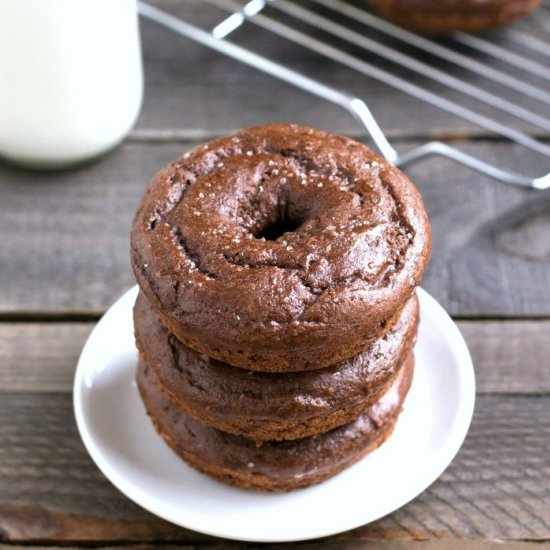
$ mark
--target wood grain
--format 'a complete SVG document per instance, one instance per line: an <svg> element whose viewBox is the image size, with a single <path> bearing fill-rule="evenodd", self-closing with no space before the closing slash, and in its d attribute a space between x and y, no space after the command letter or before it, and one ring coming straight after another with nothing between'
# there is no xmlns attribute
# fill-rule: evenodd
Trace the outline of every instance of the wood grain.
<svg viewBox="0 0 550 550"><path fill-rule="evenodd" d="M481 393L550 393L550 337L550 321L544 321L484 321L459 321L458 326L464 336L473 359L476 376L477 391Z"/></svg>
<svg viewBox="0 0 550 550"><path fill-rule="evenodd" d="M94 325L90 323L19 323L15 324L0 324L0 390L6 390L38 392L70 392L77 360L83 345Z"/></svg>
<svg viewBox="0 0 550 550"><path fill-rule="evenodd" d="M547 316L550 312L550 257L544 245L548 239L548 221L550 217L550 197L548 193L536 194L491 181L443 159L434 159L430 162L411 167L407 172L421 191L429 214L434 236L434 250L423 283L427 290L435 296L452 315L475 317L527 317ZM519 148L481 143L464 145L464 149L474 154L491 151L492 159L497 165L504 156L514 160L518 171L536 171L536 163L529 166L530 160Z"/></svg>
<svg viewBox="0 0 550 550"><path fill-rule="evenodd" d="M442 477L417 499L391 515L372 524L339 536L342 541L387 539L414 540L445 538L461 538L521 540L550 540L550 509L546 504L550 496L550 397L479 396L470 433L459 455ZM152 516L133 504L112 487L92 463L80 441L74 424L70 394L44 394L2 393L0 404L0 532L3 539L12 542L60 541L103 542L118 540L141 541L160 540L190 543L206 540L203 536L168 524ZM413 474L415 465L403 463Z"/></svg>
<svg viewBox="0 0 550 550"><path fill-rule="evenodd" d="M158 168L184 152L182 145L143 145L126 145L96 164L73 171L54 174L31 173L7 167L0 167L0 240L0 310L5 311L58 312L83 311L99 314L126 289L134 283L129 264L129 230L134 211L146 184Z"/></svg>
<svg viewBox="0 0 550 550"><path fill-rule="evenodd" d="M473 539L463 540L446 539L426 541L402 541L398 540L370 541L354 540L350 541L340 540L322 539L311 542L279 544L264 544L260 545L227 541L214 541L204 544L187 544L183 545L169 544L162 544L163 550L197 550L201 549L216 550L241 550L245 548L249 550L273 550L283 548L287 550L417 550L462 550L466 549L471 550L546 550L550 547L550 543L538 542L492 541L486 540L482 541ZM83 547L71 546L65 546L5 545L0 545L0 550L75 550ZM159 545L125 543L123 547L127 550L152 550ZM117 550L121 546L110 546L102 545L101 550Z"/></svg>
<svg viewBox="0 0 550 550"><path fill-rule="evenodd" d="M549 363L550 351L550 321L494 322L460 321L459 327L466 339L475 364L477 388L479 393L512 393L533 394L550 393ZM37 392L71 392L74 373L78 357L86 339L94 325L90 323L0 323L0 391Z"/></svg>
<svg viewBox="0 0 550 550"><path fill-rule="evenodd" d="M0 165L0 313L100 314L134 282L129 265L129 232L134 211L147 182L158 168L179 155L193 144L128 143L93 166L57 174L36 174ZM550 224L550 194L538 194L497 183L440 158L429 161L407 171L423 193L434 231L434 251L423 285L455 316L537 317L550 315L550 250L547 243ZM496 143L468 143L463 149L488 156L497 164L503 156L511 159L519 170L535 172L543 169L519 149Z"/></svg>

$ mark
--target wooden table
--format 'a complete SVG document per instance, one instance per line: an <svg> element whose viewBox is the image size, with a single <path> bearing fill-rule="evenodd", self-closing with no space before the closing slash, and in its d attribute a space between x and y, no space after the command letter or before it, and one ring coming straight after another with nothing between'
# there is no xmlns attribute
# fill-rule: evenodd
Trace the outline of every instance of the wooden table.
<svg viewBox="0 0 550 550"><path fill-rule="evenodd" d="M147 95L138 125L121 147L95 164L63 173L39 174L0 165L0 539L5 548L62 545L66 547L184 545L188 548L240 548L247 545L222 541L171 525L142 510L117 491L101 474L86 453L77 432L72 412L71 385L78 353L98 318L123 291L134 284L128 257L129 229L133 212L146 183L159 167L202 140L231 132L240 127L272 121L294 121L360 137L358 126L344 112L195 44L169 34L151 24L142 23ZM379 521L339 536L298 546L314 549L361 548L395 548L500 548L502 540L511 548L547 548L550 534L550 194L530 192L495 182L445 160L434 158L407 171L423 193L433 226L435 241L433 258L423 284L455 317L473 353L478 389L474 420L461 452L440 479L411 503ZM540 159L532 159L523 149L485 136L479 130L343 69L331 71L331 82L367 98L374 112L398 148L406 148L433 135L443 134L495 163L508 162L518 170L539 174L549 167ZM272 45L273 55L321 79L326 75L326 64L286 44ZM191 1L160 0L155 3L181 13L193 8L195 20L210 24L208 13ZM245 44L255 45L257 32L242 35Z"/></svg>

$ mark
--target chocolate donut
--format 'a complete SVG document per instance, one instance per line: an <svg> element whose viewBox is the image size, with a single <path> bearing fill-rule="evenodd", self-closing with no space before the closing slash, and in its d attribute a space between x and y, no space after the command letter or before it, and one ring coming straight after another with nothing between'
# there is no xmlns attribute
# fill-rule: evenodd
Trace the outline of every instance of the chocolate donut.
<svg viewBox="0 0 550 550"><path fill-rule="evenodd" d="M507 24L526 15L539 5L540 0L439 0L435 2L428 0L369 0L370 4L374 6L384 17L400 25L423 33L444 35L459 31L476 33Z"/></svg>
<svg viewBox="0 0 550 550"><path fill-rule="evenodd" d="M253 370L277 372L319 369L353 356L390 328L420 281L431 250L431 232L419 192L403 173L357 141L317 130L291 125L268 125L245 130L232 137L216 140L194 149L156 174L140 203L132 228L131 263L140 287L170 332L192 349L229 364Z"/></svg>
<svg viewBox="0 0 550 550"><path fill-rule="evenodd" d="M134 321L136 340L141 357L150 369L151 375L164 394L184 412L196 419L221 430L258 441L298 439L326 431L350 422L362 413L386 391L407 356L412 352L418 321L418 301L416 296L409 300L395 326L382 338L377 340L361 353L336 365L315 371L292 373L265 373L237 369L193 351L170 335L144 297L140 292L134 310Z"/></svg>
<svg viewBox="0 0 550 550"><path fill-rule="evenodd" d="M353 422L320 435L293 441L269 442L259 445L244 437L229 434L208 426L182 413L177 406L167 399L156 385L143 361L138 364L137 384L147 411L158 432L175 451L193 467L221 481L241 487L269 491L283 492L316 484L338 473L381 445L391 434L411 383L414 361L411 354L395 382L385 395L366 412Z"/></svg>

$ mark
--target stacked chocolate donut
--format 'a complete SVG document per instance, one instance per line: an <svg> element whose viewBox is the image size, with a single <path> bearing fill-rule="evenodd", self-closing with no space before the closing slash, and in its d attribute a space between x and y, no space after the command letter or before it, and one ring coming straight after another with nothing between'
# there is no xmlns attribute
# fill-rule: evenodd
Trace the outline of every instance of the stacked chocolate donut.
<svg viewBox="0 0 550 550"><path fill-rule="evenodd" d="M343 137L292 125L270 125L245 130L234 136L209 142L167 166L154 177L138 208L132 231L132 265L141 290L134 310L135 332L140 356L137 381L147 411L162 438L192 466L220 480L246 488L286 491L320 482L352 464L390 436L412 379L414 345L419 315L415 291L432 250L430 228L420 196L406 176L363 145Z"/></svg>

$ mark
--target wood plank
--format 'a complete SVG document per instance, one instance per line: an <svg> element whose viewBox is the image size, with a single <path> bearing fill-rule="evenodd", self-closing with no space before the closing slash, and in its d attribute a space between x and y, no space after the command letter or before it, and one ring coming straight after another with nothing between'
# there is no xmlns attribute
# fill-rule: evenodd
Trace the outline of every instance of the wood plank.
<svg viewBox="0 0 550 550"><path fill-rule="evenodd" d="M389 539L393 540L462 539L489 539L550 541L550 470L548 461L550 438L550 397L479 396L471 430L459 455L441 478L419 497L398 511L376 522L340 536L341 541ZM208 540L203 536L168 524L145 512L122 496L99 472L85 452L74 425L70 395L5 393L0 400L0 530L4 541L29 543L38 541L101 543L117 540L139 541L164 540L190 544Z"/></svg>
<svg viewBox="0 0 550 550"><path fill-rule="evenodd" d="M284 545L285 550L425 550L462 550L467 546L468 550L546 550L550 547L550 543L477 540L458 540L448 539L424 541L401 541L397 540L373 541L352 540L348 541L330 538L304 543L288 543ZM270 544L254 545L247 543L225 541L188 545L162 544L163 550L198 550L202 549L215 550L232 550L249 549L274 550L282 548L279 544ZM4 545L0 545L0 550L76 550L84 547L74 546L39 546ZM141 544L124 544L125 550L152 550L159 547L157 545ZM121 546L100 546L101 550L117 550Z"/></svg>
<svg viewBox="0 0 550 550"><path fill-rule="evenodd" d="M459 327L465 337L472 355L476 371L478 393L550 393L550 379L548 375L550 351L550 321L486 322L459 321ZM94 325L90 323L5 323L0 325L0 391L49 392L71 392L76 361L84 343Z"/></svg>
<svg viewBox="0 0 550 550"><path fill-rule="evenodd" d="M54 174L31 173L4 166L0 167L0 243L0 311L52 311L59 312L82 311L98 315L126 289L134 283L129 263L129 232L134 211L148 181L158 168L183 153L184 147L178 144L160 145L127 145L95 164L75 170Z"/></svg>
<svg viewBox="0 0 550 550"><path fill-rule="evenodd" d="M0 165L0 313L70 313L99 315L124 291L134 283L129 264L129 232L134 211L147 182L158 169L194 144L127 143L111 155L88 167L56 174L38 174ZM441 158L435 158L410 168L408 172L423 193L434 231L434 253L423 284L454 316L538 317L550 315L550 250L547 237L550 230L550 196L500 184ZM481 155L497 164L505 157L520 171L535 173L543 168L521 150L496 143L480 142L463 145L464 150Z"/></svg>
<svg viewBox="0 0 550 550"><path fill-rule="evenodd" d="M421 191L429 214L434 236L434 250L423 284L444 306L453 316L490 317L531 317L550 315L550 252L548 236L550 229L550 194L521 190L490 180L440 157L429 162L413 166L407 172ZM475 155L490 151L491 162L498 164L506 158L516 166L516 172L537 173L537 164L519 148L477 143L465 145L463 149Z"/></svg>
<svg viewBox="0 0 550 550"><path fill-rule="evenodd" d="M358 123L344 110L197 44L168 32L147 20L141 24L146 82L145 100L137 128L152 133L170 130L208 129L222 134L240 127L275 121L292 121L342 132L359 130ZM414 136L469 135L481 132L479 127L455 117L359 73L324 59L287 41L279 39L252 25L246 25L230 37L236 42L318 80L364 99L381 125L390 137ZM410 83L420 85L437 94L444 93L446 98L495 118L501 122L528 129L534 133L537 129L504 113L426 79L368 52L347 48L356 56L396 75ZM502 96L516 104L546 115L544 106L522 94L506 90L482 77L460 68L443 63L426 54L419 54L418 59L461 80ZM154 0L154 4L206 30L210 30L226 16L226 12L207 6L197 0ZM540 87L545 88L544 81L490 58L474 54L474 58ZM380 35L342 18L341 23L363 36L381 39ZM513 45L504 32L492 34L492 40L506 47ZM387 44L409 55L415 55L415 49L403 47L396 41L386 40ZM327 41L327 36L317 31L314 36ZM364 10L366 2L359 0L356 4ZM330 12L329 17L337 21L334 12ZM268 10L270 15L277 15L276 10ZM536 58L536 54L529 52L530 58ZM302 24L301 29L311 31Z"/></svg>
<svg viewBox="0 0 550 550"><path fill-rule="evenodd" d="M550 393L550 378L548 374L550 370L550 321L526 321L484 322L460 321L458 325L467 343L472 356L476 374L476 384L478 393Z"/></svg>
<svg viewBox="0 0 550 550"><path fill-rule="evenodd" d="M72 392L72 383L78 357L86 339L93 328L94 323L48 323L44 324L26 323L0 324L0 390L47 392Z"/></svg>

